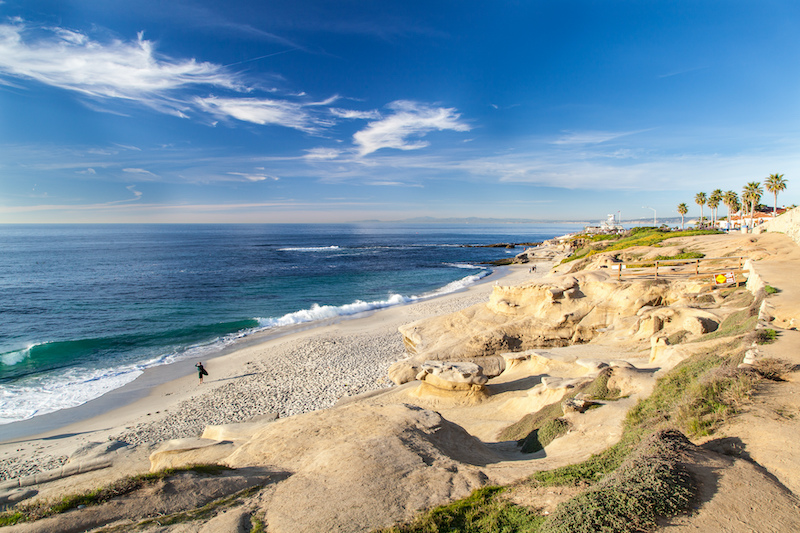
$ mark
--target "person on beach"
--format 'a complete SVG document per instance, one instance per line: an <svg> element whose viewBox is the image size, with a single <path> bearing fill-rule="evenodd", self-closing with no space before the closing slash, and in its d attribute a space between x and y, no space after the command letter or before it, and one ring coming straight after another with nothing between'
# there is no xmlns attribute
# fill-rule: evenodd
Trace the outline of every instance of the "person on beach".
<svg viewBox="0 0 800 533"><path fill-rule="evenodd" d="M203 368L202 362L199 362L195 365L198 371L199 379L199 383L202 384L204 376L208 375L208 374L204 367Z"/></svg>

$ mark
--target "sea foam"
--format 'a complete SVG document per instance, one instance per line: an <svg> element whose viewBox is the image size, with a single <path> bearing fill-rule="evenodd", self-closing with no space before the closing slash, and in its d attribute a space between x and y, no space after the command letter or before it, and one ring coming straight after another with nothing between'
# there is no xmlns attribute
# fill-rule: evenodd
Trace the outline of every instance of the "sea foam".
<svg viewBox="0 0 800 533"><path fill-rule="evenodd" d="M20 382L0 385L0 425L31 418L35 416L77 406L99 397L108 392L132 382L148 368L193 359L204 360L219 354L222 350L233 345L241 339L259 331L341 317L346 317L435 297L465 289L491 273L488 269L452 282L436 290L420 295L406 296L394 294L383 300L367 302L359 300L341 306L317 305L275 318L257 318L258 327L243 330L223 336L208 342L196 344L180 350L147 359L136 363L104 368L93 368L77 367L62 371L44 372ZM1 355L3 364L12 365L24 360L30 352L31 347ZM471 265L459 264L459 268L478 268Z"/></svg>

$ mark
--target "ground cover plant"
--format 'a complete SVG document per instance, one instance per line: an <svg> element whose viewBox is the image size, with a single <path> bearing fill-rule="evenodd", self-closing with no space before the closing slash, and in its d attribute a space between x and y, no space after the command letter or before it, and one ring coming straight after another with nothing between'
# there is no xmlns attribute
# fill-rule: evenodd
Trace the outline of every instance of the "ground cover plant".
<svg viewBox="0 0 800 533"><path fill-rule="evenodd" d="M201 520L207 520L227 509L243 505L246 499L254 495L263 488L260 484L213 501L199 508L143 520L133 525L127 524L102 528L95 533L109 533L126 532L151 529L154 525L160 527ZM263 523L258 518L251 516L251 532L263 531Z"/></svg>
<svg viewBox="0 0 800 533"><path fill-rule="evenodd" d="M620 236L593 236L582 234L575 238L586 244L561 262L566 263L594 255L602 252L617 251L636 246L655 246L667 239L681 237L716 234L721 233L716 230L698 230L670 231L666 229L651 227L638 227L630 230Z"/></svg>
<svg viewBox="0 0 800 533"><path fill-rule="evenodd" d="M560 504L538 530L542 533L592 533L600 531L631 532L647 530L655 526L657 517L674 514L687 507L696 492L695 484L679 460L681 452L693 446L683 434L674 430L665 430L653 434L639 443L614 471L586 491Z"/></svg>
<svg viewBox="0 0 800 533"><path fill-rule="evenodd" d="M534 413L529 413L517 422L504 429L500 434L500 440L516 440L524 453L531 453L541 450L554 440L567 432L570 424L561 418L564 413L562 405L565 400L579 397L587 401L596 400L613 400L619 398L619 389L608 389L608 381L612 371L610 367L600 372L598 376L591 381L580 384L560 401L549 404Z"/></svg>
<svg viewBox="0 0 800 533"><path fill-rule="evenodd" d="M411 523L398 525L378 531L382 533L483 533L487 532L506 533L536 533L544 521L544 517L539 516L524 507L513 504L500 497L505 488L493 486L475 490L469 497L431 510L421 515Z"/></svg>
<svg viewBox="0 0 800 533"><path fill-rule="evenodd" d="M114 498L130 493L141 488L147 484L161 480L182 472L193 472L205 475L218 475L231 468L219 465L199 464L176 469L166 469L158 472L127 476L107 486L93 490L65 496L58 501L40 502L18 506L13 510L0 513L0 527L28 521L32 521L58 514L83 506L96 505L109 501Z"/></svg>
<svg viewBox="0 0 800 533"><path fill-rule="evenodd" d="M759 379L777 379L792 368L784 363L764 360L762 369L737 368L749 343L748 328L756 328L749 307L725 325L728 342L689 357L659 379L651 396L639 401L626 417L622 438L616 444L582 462L535 474L521 484L537 487L560 486L586 487L580 494L562 503L547 517L502 498L503 488L494 488L488 493L474 492L471 497L434 509L411 523L382 531L386 533L423 533L467 531L495 532L568 533L596 532L625 533L653 529L657 517L673 515L689 505L696 490L691 478L680 464L679 455L692 445L684 435L700 436L710 434L725 420L737 412L753 391ZM560 402L545 407L546 413L536 418L533 414L506 429L507 436L516 435L532 426L543 427L542 419L555 420L560 410ZM741 298L735 291L729 291L725 297Z"/></svg>

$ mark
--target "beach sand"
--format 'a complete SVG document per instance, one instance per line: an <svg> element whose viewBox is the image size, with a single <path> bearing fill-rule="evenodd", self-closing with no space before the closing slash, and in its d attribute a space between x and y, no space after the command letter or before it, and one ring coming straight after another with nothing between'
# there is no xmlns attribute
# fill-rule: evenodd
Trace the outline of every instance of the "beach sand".
<svg viewBox="0 0 800 533"><path fill-rule="evenodd" d="M275 332L266 332L247 339L233 352L203 362L210 375L199 385L193 359L150 369L132 383L83 405L0 427L0 479L16 478L61 467L73 453L89 444L117 440L139 446L144 457L153 444L168 439L199 436L206 425L246 421L257 416L276 414L281 418L332 406L341 398L394 385L387 379L387 369L394 362L406 356L398 326L420 319L451 313L488 300L494 284L514 285L543 275L549 270L550 264L539 263L538 272L530 273L527 265L515 265L498 269L490 276L465 290L413 303L372 312L361 316L297 327L277 337Z"/></svg>

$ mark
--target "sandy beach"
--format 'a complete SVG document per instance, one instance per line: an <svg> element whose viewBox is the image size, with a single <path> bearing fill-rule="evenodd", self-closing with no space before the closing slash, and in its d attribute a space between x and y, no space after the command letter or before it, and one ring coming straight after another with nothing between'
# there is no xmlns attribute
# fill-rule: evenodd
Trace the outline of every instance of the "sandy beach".
<svg viewBox="0 0 800 533"><path fill-rule="evenodd" d="M247 421L255 417L274 414L281 418L332 406L342 398L392 386L386 371L392 363L404 357L404 347L397 327L416 320L449 313L486 301L495 283L513 285L544 275L550 265L541 264L537 273L530 273L527 265L505 266L466 290L354 317L298 328L277 337L274 331L252 336L231 353L203 362L210 374L200 386L192 360L150 369L132 383L81 406L0 427L0 479L10 479L58 468L77 450L93 442L120 441L139 446L145 454L152 444L168 439L198 436L206 425Z"/></svg>

